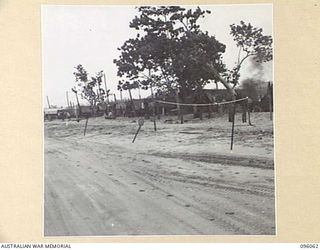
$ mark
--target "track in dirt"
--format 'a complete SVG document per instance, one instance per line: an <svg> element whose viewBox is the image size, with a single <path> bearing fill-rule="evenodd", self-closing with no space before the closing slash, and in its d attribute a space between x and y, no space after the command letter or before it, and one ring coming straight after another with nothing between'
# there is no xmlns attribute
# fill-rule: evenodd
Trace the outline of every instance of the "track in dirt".
<svg viewBox="0 0 320 250"><path fill-rule="evenodd" d="M211 163L215 164L238 165L240 165L244 167L248 167L268 169L274 169L274 161L266 158L258 157L252 157L234 156L230 156L219 154L212 153L210 154L196 154L188 153L190 154L176 153L175 154L169 153L164 154L162 153L155 153L154 155L167 158L180 158L180 159L196 161Z"/></svg>
<svg viewBox="0 0 320 250"><path fill-rule="evenodd" d="M45 222L44 229L45 236L128 235L231 235L235 234L268 235L275 235L274 179L273 160L265 157L223 155L219 153L184 153L173 150L169 153L156 148L142 149L126 145L116 133L117 126L102 138L95 134L81 137L76 133L71 133L67 136L52 136L54 131L45 132L45 190L44 213Z"/></svg>

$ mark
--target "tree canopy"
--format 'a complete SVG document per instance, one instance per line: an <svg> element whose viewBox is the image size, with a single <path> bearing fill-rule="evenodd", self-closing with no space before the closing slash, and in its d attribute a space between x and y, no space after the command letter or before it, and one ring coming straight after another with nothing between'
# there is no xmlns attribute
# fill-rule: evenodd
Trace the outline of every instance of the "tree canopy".
<svg viewBox="0 0 320 250"><path fill-rule="evenodd" d="M106 92L102 87L102 83L103 71L98 71L100 72L96 73L94 77L89 77L87 72L81 64L80 64L75 67L75 72L73 73L77 84L72 90L76 93L80 92L82 98L88 101L92 109L93 108L99 103L103 103L105 101L107 93Z"/></svg>
<svg viewBox="0 0 320 250"><path fill-rule="evenodd" d="M172 92L178 89L184 93L203 88L209 81L221 82L231 93L235 94L233 88L238 84L242 63L250 56L261 62L272 61L272 37L263 35L262 30L240 21L239 25L232 24L230 33L239 49L238 59L234 68L229 71L221 58L227 47L218 41L215 37L200 29L199 20L211 12L207 10L203 10L199 7L192 9L187 9L177 6L144 6L138 8L139 13L128 26L137 30L137 36L126 41L119 49L121 54L114 62L118 67L118 76L122 78L119 84L119 88L135 88L139 86L146 89L152 86L163 92Z"/></svg>

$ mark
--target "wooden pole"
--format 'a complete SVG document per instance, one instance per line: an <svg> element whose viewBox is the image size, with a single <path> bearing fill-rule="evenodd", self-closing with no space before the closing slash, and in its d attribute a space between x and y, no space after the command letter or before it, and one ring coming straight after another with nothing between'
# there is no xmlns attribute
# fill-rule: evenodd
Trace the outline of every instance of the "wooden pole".
<svg viewBox="0 0 320 250"><path fill-rule="evenodd" d="M107 102L109 102L109 98L107 86L106 81L106 76L104 72L103 77L104 75L104 81L105 89L106 93L105 91L106 94Z"/></svg>
<svg viewBox="0 0 320 250"><path fill-rule="evenodd" d="M100 99L100 95L99 92L100 92L98 88L96 91L97 95L97 99Z"/></svg>
<svg viewBox="0 0 320 250"><path fill-rule="evenodd" d="M47 100L48 108L52 107L50 105L48 96L46 96Z"/></svg>
<svg viewBox="0 0 320 250"><path fill-rule="evenodd" d="M234 133L235 116L236 107L236 103L233 103L233 112L232 116L233 115L232 123L232 127L231 142L231 152L233 149Z"/></svg>
<svg viewBox="0 0 320 250"><path fill-rule="evenodd" d="M79 119L78 108L76 105L73 105L73 107L75 110L76 119L79 123Z"/></svg>
<svg viewBox="0 0 320 250"><path fill-rule="evenodd" d="M128 89L129 95L132 107L133 115L135 118L136 116L136 111L134 101L132 97L131 89L129 87Z"/></svg>
<svg viewBox="0 0 320 250"><path fill-rule="evenodd" d="M86 117L86 120L84 132L84 137L86 134L87 126L88 122L88 118L90 117Z"/></svg>
<svg viewBox="0 0 320 250"><path fill-rule="evenodd" d="M165 108L163 104L162 107L162 115L165 116ZM165 101L165 98L161 99L164 101Z"/></svg>
<svg viewBox="0 0 320 250"><path fill-rule="evenodd" d="M133 140L132 142L133 144L135 140L141 128L141 127L139 124L138 130L136 132Z"/></svg>
<svg viewBox="0 0 320 250"><path fill-rule="evenodd" d="M71 90L75 93L76 98L79 111L77 113L76 111L77 116L76 114L77 118L78 123L79 121L79 117L81 114L81 109L78 97L77 93L78 92L74 89ZM79 115L78 113L79 112Z"/></svg>
<svg viewBox="0 0 320 250"><path fill-rule="evenodd" d="M179 102L180 104L179 91L177 88L176 93L176 100L177 104L178 116L178 120L180 117L181 123L182 124L184 123L183 118L182 111L181 113L181 108Z"/></svg>
<svg viewBox="0 0 320 250"><path fill-rule="evenodd" d="M154 131L158 130L157 129L156 126L156 122L155 107L156 103L155 100L152 86L150 86L152 98L153 100L153 117L154 127Z"/></svg>
<svg viewBox="0 0 320 250"><path fill-rule="evenodd" d="M123 100L122 95L122 89L118 90L120 91L120 100L122 101Z"/></svg>
<svg viewBox="0 0 320 250"><path fill-rule="evenodd" d="M70 107L69 99L68 95L68 91L66 91L66 95L67 103L67 107Z"/></svg>
<svg viewBox="0 0 320 250"><path fill-rule="evenodd" d="M141 100L141 94L140 89L140 85L138 85L138 90L139 96L139 100Z"/></svg>
<svg viewBox="0 0 320 250"><path fill-rule="evenodd" d="M273 113L272 100L273 96L272 95L272 89L270 81L268 84L268 89L269 101L269 105L270 119L272 122L273 118Z"/></svg>
<svg viewBox="0 0 320 250"><path fill-rule="evenodd" d="M248 123L251 127L252 125L250 115L250 110L252 103L251 105L252 101L251 100L249 104L249 98L247 98L246 102L247 100L247 104L248 118Z"/></svg>

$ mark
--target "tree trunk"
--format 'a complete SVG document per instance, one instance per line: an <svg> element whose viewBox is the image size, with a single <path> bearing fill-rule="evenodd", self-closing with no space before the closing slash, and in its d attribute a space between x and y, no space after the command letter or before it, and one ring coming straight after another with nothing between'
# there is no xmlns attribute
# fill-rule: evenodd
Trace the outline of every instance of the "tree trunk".
<svg viewBox="0 0 320 250"><path fill-rule="evenodd" d="M208 108L208 119L212 118L212 111L213 113L212 109L212 105L209 105Z"/></svg>
<svg viewBox="0 0 320 250"><path fill-rule="evenodd" d="M158 130L156 128L156 112L155 114L156 110L156 102L155 100L152 86L150 86L151 93L153 102L153 108L152 106L153 111L153 115L154 131Z"/></svg>
<svg viewBox="0 0 320 250"><path fill-rule="evenodd" d="M50 105L48 96L46 96L48 105L49 110L51 107Z"/></svg>
<svg viewBox="0 0 320 250"><path fill-rule="evenodd" d="M182 111L180 105L179 106L180 101L179 94L179 90L177 90L176 93L176 102L178 103L177 105L178 115L178 119L180 119L182 125L184 123Z"/></svg>
<svg viewBox="0 0 320 250"><path fill-rule="evenodd" d="M252 126L250 117L250 113L252 108L252 101L249 97L247 100L247 105L248 109L247 107L248 115L248 123L251 127Z"/></svg>
<svg viewBox="0 0 320 250"><path fill-rule="evenodd" d="M230 94L232 98L232 100L235 100L236 98L236 93L234 89L232 88L231 84L228 83L216 70L211 64L207 64L207 66L211 69L213 73L225 87L228 91Z"/></svg>
<svg viewBox="0 0 320 250"><path fill-rule="evenodd" d="M199 95L199 99L200 105L202 102L202 98L204 97L202 87L200 87ZM201 106L199 106L199 112L200 110L199 116L200 120L203 120L203 107Z"/></svg>
<svg viewBox="0 0 320 250"><path fill-rule="evenodd" d="M242 122L245 123L247 122L247 109L244 107L243 106L242 113Z"/></svg>
<svg viewBox="0 0 320 250"><path fill-rule="evenodd" d="M247 99L243 101L242 101L241 105L242 109L242 122L245 123L247 122L247 118L248 106L248 101Z"/></svg>
<svg viewBox="0 0 320 250"><path fill-rule="evenodd" d="M81 116L81 109L79 101L78 96L76 91L74 91L75 95L76 95L76 99L78 107L79 110L75 112L77 112L77 121L79 121L79 117Z"/></svg>
<svg viewBox="0 0 320 250"><path fill-rule="evenodd" d="M193 118L196 118L197 116L197 107L195 106L192 107L193 113Z"/></svg>
<svg viewBox="0 0 320 250"><path fill-rule="evenodd" d="M271 83L269 81L268 86L268 90L269 108L270 116L270 120L273 120L273 92Z"/></svg>
<svg viewBox="0 0 320 250"><path fill-rule="evenodd" d="M235 103L231 103L230 105L229 103L228 112L228 120L229 122L233 122L234 115L235 109Z"/></svg>
<svg viewBox="0 0 320 250"><path fill-rule="evenodd" d="M90 102L91 112L92 117L95 117L95 104L93 100Z"/></svg>
<svg viewBox="0 0 320 250"><path fill-rule="evenodd" d="M161 114L160 110L159 103L156 103L156 109L157 119L160 120L161 119L160 114Z"/></svg>
<svg viewBox="0 0 320 250"><path fill-rule="evenodd" d="M211 64L207 64L207 65L213 73L225 87L228 91L230 95L232 101L236 100L236 93L234 89L232 88L231 84L226 81L217 71ZM235 103L229 105L229 122L232 122L234 117L233 112L235 112Z"/></svg>
<svg viewBox="0 0 320 250"><path fill-rule="evenodd" d="M136 115L136 112L134 103L131 92L131 89L128 89L130 100L132 105L133 117L137 116Z"/></svg>
<svg viewBox="0 0 320 250"><path fill-rule="evenodd" d="M250 117L250 109L248 107L248 123L251 127L252 125Z"/></svg>

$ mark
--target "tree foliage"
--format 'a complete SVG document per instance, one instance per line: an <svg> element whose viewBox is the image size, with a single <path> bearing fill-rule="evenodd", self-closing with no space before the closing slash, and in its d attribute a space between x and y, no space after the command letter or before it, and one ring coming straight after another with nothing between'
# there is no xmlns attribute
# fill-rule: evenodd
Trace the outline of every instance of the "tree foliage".
<svg viewBox="0 0 320 250"><path fill-rule="evenodd" d="M82 98L88 101L92 109L93 108L99 103L103 103L105 101L106 97L106 96L109 91L108 89L107 93L106 93L102 86L103 71L98 71L100 72L96 73L94 77L89 77L87 72L81 64L80 64L75 67L75 72L73 73L77 84L76 85L72 90L76 93L80 92Z"/></svg>
<svg viewBox="0 0 320 250"><path fill-rule="evenodd" d="M209 81L221 82L231 93L235 95L233 88L239 83L240 69L244 61L251 56L261 62L272 61L272 37L263 35L262 30L242 22L238 25L232 24L230 33L239 48L239 53L236 65L233 69L228 70L222 59L226 47L213 36L200 29L199 20L211 13L198 7L194 9L187 9L177 6L144 6L138 8L139 15L134 18L128 26L138 31L136 38L129 39L119 48L120 54L119 58L114 61L118 68L118 76L122 78L117 87L131 89L140 86L145 89L153 86L163 92L172 92L178 89L184 93L193 92L198 89L202 89Z"/></svg>
<svg viewBox="0 0 320 250"><path fill-rule="evenodd" d="M247 58L252 57L256 62L261 63L267 62L272 60L273 58L272 41L273 43L272 37L270 36L263 35L263 29L254 27L249 23L247 24L241 20L239 25L234 24L230 25L231 30L230 33L233 37L233 39L239 49L238 60L235 67L227 73L226 77L229 82L233 84L233 88L234 87L239 84L240 70L243 63Z"/></svg>
<svg viewBox="0 0 320 250"><path fill-rule="evenodd" d="M225 71L225 67L221 60L221 55L225 50L225 46L219 42L213 37L201 31L198 20L211 12L201 10L199 7L194 10L187 10L184 8L176 6L166 6L155 7L146 6L138 8L140 15L135 17L130 24L130 27L139 31L137 38L127 40L119 50L121 51L120 58L114 61L118 67L118 76L123 77L129 80L120 81L119 85L123 86L126 81L126 88L130 83L133 87L140 86L145 89L154 86L158 89L164 91L173 91L177 88L187 90L191 90L204 85L210 80L215 78L214 74L202 66L204 62L209 60L214 64L218 71Z"/></svg>

